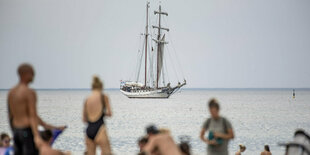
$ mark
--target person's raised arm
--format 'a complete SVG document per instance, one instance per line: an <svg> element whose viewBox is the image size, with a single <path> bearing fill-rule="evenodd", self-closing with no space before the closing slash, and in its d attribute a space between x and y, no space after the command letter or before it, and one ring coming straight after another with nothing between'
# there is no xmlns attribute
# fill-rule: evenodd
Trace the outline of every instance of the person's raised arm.
<svg viewBox="0 0 310 155"><path fill-rule="evenodd" d="M111 107L109 102L109 98L105 95L104 96L105 103L106 109L106 116L111 117L112 116L112 112Z"/></svg>

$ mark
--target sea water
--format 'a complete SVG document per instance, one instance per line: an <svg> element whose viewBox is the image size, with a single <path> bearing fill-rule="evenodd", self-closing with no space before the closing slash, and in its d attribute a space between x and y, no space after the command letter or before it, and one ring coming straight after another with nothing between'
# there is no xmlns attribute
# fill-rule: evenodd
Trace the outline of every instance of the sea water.
<svg viewBox="0 0 310 155"><path fill-rule="evenodd" d="M248 148L244 154L258 154L262 151L265 144L269 145L273 154L284 154L284 148L279 146L278 143L291 141L295 130L301 128L310 133L310 90L296 90L296 98L292 99L292 90L285 89L281 90L265 89L185 89L175 94L168 99L129 99L121 94L118 90L108 90L105 92L109 97L113 113L113 117L105 119L113 151L116 154L137 154L138 150L137 139L145 134L144 128L150 124L155 124L161 127L170 129L176 143L179 143L179 137L183 135L189 135L192 153L198 155L205 154L206 146L199 138L199 134L203 123L209 116L207 105L207 101L211 98L215 97L219 100L221 108L220 114L227 118L232 124L236 138L229 143L229 150L231 155L238 150L238 145L243 144ZM62 150L69 150L76 154L82 154L85 150L84 133L86 125L82 121L82 110L85 99L91 92L88 90L37 90L38 102L38 111L41 118L48 123L56 125L67 125L68 127L55 143L54 148ZM8 124L7 111L7 91L0 91L0 132L8 132L12 135Z"/></svg>

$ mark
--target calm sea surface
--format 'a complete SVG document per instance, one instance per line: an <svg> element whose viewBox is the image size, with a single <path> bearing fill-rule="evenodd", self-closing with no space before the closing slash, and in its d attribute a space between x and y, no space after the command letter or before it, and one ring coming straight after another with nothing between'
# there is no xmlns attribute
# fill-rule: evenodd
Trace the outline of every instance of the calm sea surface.
<svg viewBox="0 0 310 155"><path fill-rule="evenodd" d="M109 90L105 92L109 97L111 102L113 113L113 117L106 120L107 127L114 154L135 154L138 152L137 139L144 134L144 127L151 123L170 129L176 142L179 142L179 136L183 135L187 135L191 137L192 152L195 154L205 154L206 145L199 140L199 133L203 122L209 115L206 106L207 101L212 97L216 97L220 101L221 107L221 114L231 121L235 132L235 139L231 141L229 146L230 154L233 154L238 148L238 144L244 144L247 148L245 154L258 154L262 151L264 144L269 144L274 155L284 154L284 149L278 146L278 142L285 142L291 140L294 132L297 128L302 128L310 132L310 90L296 90L296 99L292 99L292 90L183 90L177 93L168 99L129 99L116 90ZM86 90L45 90L43 91L37 91L38 95L38 111L40 115L46 122L57 125L68 125L69 128L58 138L54 146L55 148L63 150L69 150L76 154L81 154L85 151L84 136L85 124L81 122L82 114L83 100L89 95L90 91ZM0 132L10 132L8 124L6 103L7 91L0 91Z"/></svg>

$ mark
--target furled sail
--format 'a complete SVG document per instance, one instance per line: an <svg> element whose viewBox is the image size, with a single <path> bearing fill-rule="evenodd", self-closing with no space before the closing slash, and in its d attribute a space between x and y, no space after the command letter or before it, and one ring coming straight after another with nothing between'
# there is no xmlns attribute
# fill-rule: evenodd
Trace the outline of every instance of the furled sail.
<svg viewBox="0 0 310 155"><path fill-rule="evenodd" d="M163 36L159 43L158 58L158 79L160 79L162 72L163 63L164 55L164 49L165 39L165 35L163 35Z"/></svg>

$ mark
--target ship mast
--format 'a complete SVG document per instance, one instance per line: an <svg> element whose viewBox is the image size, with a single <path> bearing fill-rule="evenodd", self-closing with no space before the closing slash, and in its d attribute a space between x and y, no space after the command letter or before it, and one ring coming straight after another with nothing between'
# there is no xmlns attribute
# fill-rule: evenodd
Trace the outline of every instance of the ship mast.
<svg viewBox="0 0 310 155"><path fill-rule="evenodd" d="M147 2L146 11L146 23L145 38L145 76L144 87L146 87L147 83L147 50L148 36L149 35L148 32L148 14L149 2Z"/></svg>
<svg viewBox="0 0 310 155"><path fill-rule="evenodd" d="M159 76L160 71L159 66L161 47L160 48L161 44L165 44L165 42L162 42L160 38L161 38L161 29L168 31L170 30L167 28L165 28L161 27L161 15L165 15L168 16L168 13L164 12L161 12L161 5L159 5L159 11L154 11L155 16L157 13L159 16L159 21L158 26L153 26L153 28L157 28L158 29L158 33L157 40L153 40L156 42L157 42L157 73L156 84L156 88L159 88L159 84L158 86L160 76Z"/></svg>

